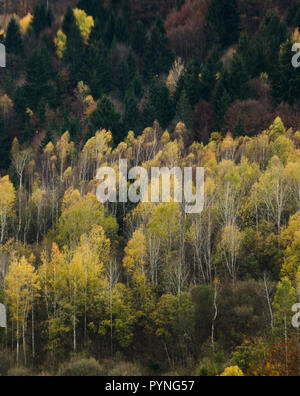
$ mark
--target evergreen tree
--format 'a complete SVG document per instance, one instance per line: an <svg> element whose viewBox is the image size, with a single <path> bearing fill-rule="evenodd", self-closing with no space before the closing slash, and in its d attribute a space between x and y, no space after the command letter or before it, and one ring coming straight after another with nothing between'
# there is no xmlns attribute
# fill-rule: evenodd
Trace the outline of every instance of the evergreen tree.
<svg viewBox="0 0 300 396"><path fill-rule="evenodd" d="M51 26L54 20L54 17L52 12L50 8L46 8L45 4L43 2L39 4L34 8L34 12L32 24L33 31L34 31L36 36L37 36L45 29Z"/></svg>
<svg viewBox="0 0 300 396"><path fill-rule="evenodd" d="M240 27L240 21L239 17L238 10L237 0L212 0L209 5L206 17L206 28L209 39L212 43L217 41L223 46L228 46L234 43L238 39Z"/></svg>
<svg viewBox="0 0 300 396"><path fill-rule="evenodd" d="M272 81L273 96L277 103L283 102L287 102L291 105L299 102L300 98L300 75L299 70L294 68L291 62L291 49L293 45L293 42L290 38L282 47L280 52L279 61L279 67L274 73Z"/></svg>
<svg viewBox="0 0 300 396"><path fill-rule="evenodd" d="M122 97L124 97L126 92L133 83L135 77L137 73L137 65L132 51L131 50L127 58L121 61L118 68L118 76L119 74L118 83L118 87L120 90Z"/></svg>
<svg viewBox="0 0 300 396"><path fill-rule="evenodd" d="M237 54L234 55L232 63L229 78L230 82L229 91L231 95L233 101L236 100L243 100L247 99L249 90L248 85L247 85L250 78L249 74L247 73L247 69L245 64L242 58Z"/></svg>
<svg viewBox="0 0 300 396"><path fill-rule="evenodd" d="M258 32L257 33L254 42L254 48L253 52L255 57L253 62L257 63L257 67L260 73L263 71L268 73L270 75L277 70L278 66L278 56L281 44L285 42L288 35L286 23L281 18L277 11L269 11L268 12L263 21Z"/></svg>
<svg viewBox="0 0 300 396"><path fill-rule="evenodd" d="M7 54L13 54L21 56L23 56L24 52L23 41L19 26L15 19L13 18L12 18L9 23L6 36L5 43Z"/></svg>
<svg viewBox="0 0 300 396"><path fill-rule="evenodd" d="M246 132L245 131L242 117L239 114L237 120L235 127L234 128L233 134L235 138L237 138L241 136L246 136Z"/></svg>
<svg viewBox="0 0 300 396"><path fill-rule="evenodd" d="M132 84L131 82L130 88L134 93L136 97L136 98L141 99L143 95L143 87L141 79L139 73L135 73L134 78L133 76Z"/></svg>
<svg viewBox="0 0 300 396"><path fill-rule="evenodd" d="M28 115L27 111L26 111L29 105L29 102L30 98L28 98L27 92L28 90L26 85L19 87L16 90L14 100L14 105L15 111L20 122L24 124L28 119Z"/></svg>
<svg viewBox="0 0 300 396"><path fill-rule="evenodd" d="M45 97L42 97L39 102L37 108L37 114L40 120L40 123L43 124L45 120L46 109L46 105L47 103Z"/></svg>
<svg viewBox="0 0 300 396"><path fill-rule="evenodd" d="M129 72L128 63L127 64L126 60L122 60L118 68L118 87L121 93L122 98L124 97L125 93L128 88L131 81L129 76Z"/></svg>
<svg viewBox="0 0 300 396"><path fill-rule="evenodd" d="M51 140L52 142L53 138L52 133L50 128L47 128L46 131L45 135L41 142L39 149L40 153L42 153L44 149Z"/></svg>
<svg viewBox="0 0 300 396"><path fill-rule="evenodd" d="M89 38L89 44L98 45L98 43L102 43L100 44L102 47L103 43L103 38L104 38L103 34L104 34L103 24L97 17L94 22L94 26L92 27L91 32Z"/></svg>
<svg viewBox="0 0 300 396"><path fill-rule="evenodd" d="M125 17L122 11L121 12L120 11L116 20L116 28L115 33L116 37L119 42L128 43L129 37L129 30L128 21Z"/></svg>
<svg viewBox="0 0 300 396"><path fill-rule="evenodd" d="M215 129L220 132L223 125L225 115L229 106L232 102L232 101L227 85L228 76L226 72L224 72L222 77L219 81L217 85L214 102L215 124Z"/></svg>
<svg viewBox="0 0 300 396"><path fill-rule="evenodd" d="M146 43L147 38L146 34L146 30L142 21L140 19L135 25L132 31L131 36L131 43L132 47L137 54L142 55L144 54Z"/></svg>
<svg viewBox="0 0 300 396"><path fill-rule="evenodd" d="M109 48L111 47L115 37L116 27L116 19L114 11L112 9L109 14L109 16L107 22L105 26L104 33L104 41L105 45Z"/></svg>
<svg viewBox="0 0 300 396"><path fill-rule="evenodd" d="M27 121L24 126L24 128L22 132L22 134L20 138L20 143L23 144L30 143L33 137L34 133L30 127L29 122L30 121Z"/></svg>
<svg viewBox="0 0 300 396"><path fill-rule="evenodd" d="M55 90L53 85L53 81L55 78L55 74L50 54L47 47L44 44L40 50L35 50L30 58L27 63L26 68L26 77L25 94L27 101L28 107L32 109L32 110L36 110L42 98L45 98L46 102L50 102L53 97Z"/></svg>
<svg viewBox="0 0 300 396"><path fill-rule="evenodd" d="M117 139L120 137L118 129L120 118L120 114L115 111L113 104L107 96L103 95L99 101L96 110L90 115L89 120L89 137L93 136L97 130L101 129L105 129L110 130Z"/></svg>
<svg viewBox="0 0 300 396"><path fill-rule="evenodd" d="M292 4L289 10L286 21L288 25L288 26L295 27L300 27L300 0L293 0Z"/></svg>
<svg viewBox="0 0 300 396"><path fill-rule="evenodd" d="M132 50L130 50L129 54L126 61L127 61L129 77L131 81L132 81L135 76L137 72L137 63Z"/></svg>
<svg viewBox="0 0 300 396"><path fill-rule="evenodd" d="M61 133L64 133L64 131L69 131L71 140L75 142L79 141L81 137L81 130L82 132L80 121L75 117L74 116L70 116L69 112L67 113L66 113L62 124Z"/></svg>
<svg viewBox="0 0 300 396"><path fill-rule="evenodd" d="M143 111L142 118L143 126L144 128L152 126L154 122L156 119L156 110L153 104L149 101L148 101L145 106Z"/></svg>
<svg viewBox="0 0 300 396"><path fill-rule="evenodd" d="M8 134L5 125L2 114L0 114L0 169L8 169L9 165L9 154L11 146L11 139Z"/></svg>
<svg viewBox="0 0 300 396"><path fill-rule="evenodd" d="M149 94L149 98L150 106L147 106L147 113L150 114L152 113L148 110L156 109L154 111L155 119L158 120L162 128L166 128L172 120L175 114L174 108L174 104L170 95L169 90L165 84L154 80L150 88Z"/></svg>
<svg viewBox="0 0 300 396"><path fill-rule="evenodd" d="M67 9L66 13L65 13L62 25L62 30L64 34L68 36L70 34L72 27L76 24L76 20L74 14L73 9L69 6Z"/></svg>
<svg viewBox="0 0 300 396"><path fill-rule="evenodd" d="M177 105L176 112L176 121L180 121L184 123L187 128L190 129L192 128L192 114L193 110L188 98L188 97L185 91L183 89L180 100Z"/></svg>
<svg viewBox="0 0 300 396"><path fill-rule="evenodd" d="M188 64L184 73L183 78L183 84L180 88L184 89L189 99L191 105L194 106L198 103L201 93L201 78L199 78L201 74L201 70L199 62L195 58L188 63ZM180 96L176 98L179 100L181 96L181 92L176 94Z"/></svg>
<svg viewBox="0 0 300 396"><path fill-rule="evenodd" d="M75 22L69 26L69 33L67 36L66 51L65 51L63 60L69 69L71 75L75 82L82 80L82 71L84 66L85 58L85 47L81 33L79 28Z"/></svg>
<svg viewBox="0 0 300 396"><path fill-rule="evenodd" d="M168 73L174 61L174 55L169 47L169 43L164 26L162 21L159 17L154 23L150 30L147 40L146 46L143 58L144 66L145 77L150 80L154 77L163 73Z"/></svg>
<svg viewBox="0 0 300 396"><path fill-rule="evenodd" d="M255 51L250 42L247 33L243 32L244 33L241 33L237 47L236 52L240 57L242 61L246 71L250 78L256 76L258 70L255 57L253 53Z"/></svg>
<svg viewBox="0 0 300 396"><path fill-rule="evenodd" d="M78 8L85 11L88 15L92 15L95 20L98 19L98 21L102 24L106 19L106 11L104 5L104 0L80 0L77 6L77 8Z"/></svg>
<svg viewBox="0 0 300 396"><path fill-rule="evenodd" d="M199 86L199 96L206 101L208 101L211 99L211 95L215 87L217 79L217 75L221 70L221 63L217 60L221 57L219 53L215 48L209 55L206 62L202 68L200 77L198 74L200 82L195 80L195 87ZM196 104L197 96L197 91L194 98L193 103ZM196 77L197 72L197 68L194 72Z"/></svg>
<svg viewBox="0 0 300 396"><path fill-rule="evenodd" d="M124 122L125 130L129 131L130 130L135 130L138 124L139 117L138 102L137 98L135 96L132 91L128 91L125 96L124 103L125 111Z"/></svg>
<svg viewBox="0 0 300 396"><path fill-rule="evenodd" d="M112 88L112 73L106 50L101 40L98 44L94 43L90 44L87 49L85 59L84 70L83 74L84 80L89 87L94 98L98 99L104 94L109 93Z"/></svg>

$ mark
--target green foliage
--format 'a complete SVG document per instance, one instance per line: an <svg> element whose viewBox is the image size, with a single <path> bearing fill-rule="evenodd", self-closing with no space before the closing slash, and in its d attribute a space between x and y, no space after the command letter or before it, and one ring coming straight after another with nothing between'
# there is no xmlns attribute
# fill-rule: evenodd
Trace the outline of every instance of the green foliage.
<svg viewBox="0 0 300 396"><path fill-rule="evenodd" d="M300 4L299 0L293 0L286 19L288 25L293 27L295 28L300 26Z"/></svg>
<svg viewBox="0 0 300 396"><path fill-rule="evenodd" d="M227 1L223 0L212 0L209 5L208 11L206 17L207 29L209 33L211 41L217 39L213 35L216 35L218 41L223 45L226 46L230 45L235 42L238 37L239 33L240 25L239 16L237 10L238 8L236 0L231 0Z"/></svg>
<svg viewBox="0 0 300 396"><path fill-rule="evenodd" d="M157 19L154 23L148 35L145 49L144 56L143 55L145 77L150 81L154 77L162 73L168 73L174 61L174 56L169 47L168 41L164 27L161 19Z"/></svg>
<svg viewBox="0 0 300 396"><path fill-rule="evenodd" d="M81 34L80 29L75 20L70 20L67 28L64 29L70 32L67 35L66 48L65 52L63 56L63 61L69 69L71 75L76 82L80 81L81 79L82 68L84 64L85 58L85 48L84 41Z"/></svg>
<svg viewBox="0 0 300 396"><path fill-rule="evenodd" d="M0 113L0 159L1 157L0 164L0 168L3 169L7 169L9 165L10 161L9 159L9 155L11 144L11 140L12 140L8 133L4 122L3 117Z"/></svg>
<svg viewBox="0 0 300 396"><path fill-rule="evenodd" d="M124 100L125 110L124 122L125 124L125 130L135 130L138 125L139 117L138 105L138 101L135 95L130 91L128 91L126 95Z"/></svg>
<svg viewBox="0 0 300 396"><path fill-rule="evenodd" d="M154 80L150 88L148 102L145 109L144 114L144 122L150 122L150 126L154 120L158 120L160 124L163 128L166 128L173 118L174 114L174 109L173 102L168 89L166 85Z"/></svg>
<svg viewBox="0 0 300 396"><path fill-rule="evenodd" d="M20 28L18 24L14 18L12 18L9 23L7 30L5 42L6 50L8 54L14 54L16 55L23 56L24 54L23 40L21 35Z"/></svg>
<svg viewBox="0 0 300 396"><path fill-rule="evenodd" d="M183 91L181 95L180 99L177 105L176 116L176 120L184 122L187 128L191 129L192 127L192 107L190 103L187 95L185 91Z"/></svg>
<svg viewBox="0 0 300 396"><path fill-rule="evenodd" d="M115 111L113 104L107 96L102 96L98 103L97 108L91 115L89 118L89 132L90 136L93 136L97 130L104 129L111 130L113 136L117 141L121 137L118 129L120 118L120 114Z"/></svg>
<svg viewBox="0 0 300 396"><path fill-rule="evenodd" d="M74 246L79 242L81 235L88 232L96 225L101 225L104 229L106 233L110 238L114 239L116 235L118 227L115 219L107 214L104 209L98 201L95 196L90 194L84 197L79 201L67 208L62 214L57 226L57 239L61 245Z"/></svg>
<svg viewBox="0 0 300 396"><path fill-rule="evenodd" d="M67 36L71 34L72 28L75 24L76 22L74 14L73 9L69 6L64 16L64 18L62 24L62 29L63 33Z"/></svg>
<svg viewBox="0 0 300 396"><path fill-rule="evenodd" d="M32 110L38 110L41 100L43 99L53 107L57 106L56 90L53 83L54 73L54 69L49 51L46 45L43 45L41 49L34 50L26 65L26 83L21 94L21 96L23 93L26 106Z"/></svg>
<svg viewBox="0 0 300 396"><path fill-rule="evenodd" d="M270 74L274 73L278 67L278 59L280 47L281 44L284 43L288 36L286 24L281 18L279 14L275 10L271 10L267 12L267 13L256 35L254 43L255 42L254 53L258 67L258 70L266 72Z"/></svg>
<svg viewBox="0 0 300 396"><path fill-rule="evenodd" d="M53 14L50 8L46 8L46 7L43 1L34 8L34 13L32 23L32 27L35 34L37 36L45 29L51 26L53 22L54 18Z"/></svg>
<svg viewBox="0 0 300 396"><path fill-rule="evenodd" d="M132 31L131 38L131 44L134 51L140 55L143 55L144 52L146 47L146 42L147 38L146 35L146 30L142 21L139 20L135 25Z"/></svg>
<svg viewBox="0 0 300 396"><path fill-rule="evenodd" d="M58 376L63 377L99 377L103 375L103 369L95 359L91 358L89 359L84 359L72 362L69 363L61 367L59 371Z"/></svg>
<svg viewBox="0 0 300 396"><path fill-rule="evenodd" d="M293 45L293 41L289 38L282 46L280 51L279 60L279 67L274 73L273 80L272 78L273 94L274 98L279 102L283 101L288 103L292 105L298 102L300 98L299 94L300 84L300 79L299 74L292 65L291 60L291 49Z"/></svg>
<svg viewBox="0 0 300 396"><path fill-rule="evenodd" d="M269 1L212 0L208 2L187 1L169 2L138 0L80 0L78 4L51 4L55 15L41 2L20 23L22 36L17 20L28 11L7 1L8 15L16 15L3 30L0 39L7 47L9 68L1 70L0 125L1 160L0 197L0 301L8 305L8 330L1 332L1 344L8 348L0 359L0 375L32 375L20 366L44 367L52 373L59 367L61 376L136 375L152 372L157 374L219 376L299 374L297 333L291 328L292 306L299 297L299 261L300 253L299 193L300 189L299 74L291 65L293 43L299 41L299 31L287 30L287 24L293 29L299 25L299 1L283 2L275 10ZM204 212L192 216L185 213L183 205L177 203L101 204L96 200L97 170L102 166L110 166L117 170L120 158L126 158L130 166L182 168L189 166L206 168ZM197 137L206 141L193 142L194 132ZM19 369L8 371L18 363Z"/></svg>
<svg viewBox="0 0 300 396"><path fill-rule="evenodd" d="M112 70L109 63L107 51L105 49L102 41L92 44L88 47L86 56L85 60L84 69L83 73L84 79L90 88L92 94L94 98L98 99L104 94L108 94L111 90L113 86Z"/></svg>

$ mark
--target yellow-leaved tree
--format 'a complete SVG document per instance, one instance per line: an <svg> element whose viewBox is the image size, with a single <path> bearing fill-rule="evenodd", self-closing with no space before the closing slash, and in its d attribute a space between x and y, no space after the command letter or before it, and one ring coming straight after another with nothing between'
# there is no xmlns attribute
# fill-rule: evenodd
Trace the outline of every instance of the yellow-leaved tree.
<svg viewBox="0 0 300 396"><path fill-rule="evenodd" d="M14 326L17 345L17 362L19 362L20 343L20 339L23 338L23 344L24 362L26 365L26 331L28 316L29 313L33 308L34 301L38 294L40 289L39 277L34 268L24 256L19 260L12 262L9 268L9 271L5 279L5 293L6 301Z"/></svg>
<svg viewBox="0 0 300 396"><path fill-rule="evenodd" d="M54 41L56 47L56 51L58 58L62 59L65 51L66 50L67 38L67 37L61 29L59 29L55 38Z"/></svg>
<svg viewBox="0 0 300 396"><path fill-rule="evenodd" d="M92 16L88 16L84 10L76 9L74 10L74 14L76 21L76 22L80 30L82 36L85 42L87 43L91 32L91 30L94 26L94 20Z"/></svg>
<svg viewBox="0 0 300 396"><path fill-rule="evenodd" d="M5 176L0 179L0 222L1 234L0 240L1 244L3 244L8 221L13 215L13 210L16 196L14 187L9 178L9 176Z"/></svg>
<svg viewBox="0 0 300 396"><path fill-rule="evenodd" d="M219 376L223 377L244 377L244 375L241 369L237 366L233 366L231 367L227 367L224 372Z"/></svg>

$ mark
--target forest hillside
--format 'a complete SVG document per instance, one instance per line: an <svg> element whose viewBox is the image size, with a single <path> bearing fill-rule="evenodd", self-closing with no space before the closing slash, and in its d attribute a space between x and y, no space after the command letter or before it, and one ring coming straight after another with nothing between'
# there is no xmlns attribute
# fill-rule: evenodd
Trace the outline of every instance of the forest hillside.
<svg viewBox="0 0 300 396"><path fill-rule="evenodd" d="M291 324L300 295L300 71L292 65L292 45L300 42L300 0L88 0L70 1L0 0L0 42L6 46L7 64L0 72L0 299L7 309L7 329L0 329L0 375L111 375L282 376L299 375L299 333ZM100 203L96 196L98 168L109 166L118 172L120 159L127 159L129 167L141 166L148 171L154 167L203 167L205 171L205 202L203 212L193 215L185 213L183 205L173 200L167 203Z"/></svg>

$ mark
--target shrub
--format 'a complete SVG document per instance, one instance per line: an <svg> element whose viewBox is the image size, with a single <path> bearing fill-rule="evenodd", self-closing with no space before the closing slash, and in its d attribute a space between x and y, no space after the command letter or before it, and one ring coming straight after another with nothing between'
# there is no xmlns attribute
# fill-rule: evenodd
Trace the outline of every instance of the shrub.
<svg viewBox="0 0 300 396"><path fill-rule="evenodd" d="M11 359L8 352L6 351L1 351L0 354L0 376L6 376L11 366Z"/></svg>
<svg viewBox="0 0 300 396"><path fill-rule="evenodd" d="M108 375L111 376L141 376L141 373L138 367L137 368L134 364L127 362L119 362L110 370Z"/></svg>
<svg viewBox="0 0 300 396"><path fill-rule="evenodd" d="M202 377L214 377L218 375L219 373L219 369L217 363L212 360L208 358L204 358L196 370L196 375Z"/></svg>
<svg viewBox="0 0 300 396"><path fill-rule="evenodd" d="M7 376L10 377L28 377L33 376L32 372L28 369L23 367L19 367L18 369L17 367L9 370Z"/></svg>
<svg viewBox="0 0 300 396"><path fill-rule="evenodd" d="M65 377L98 377L103 375L103 369L95 359L91 358L89 359L83 359L76 361L71 362L64 366L59 370L58 376Z"/></svg>
<svg viewBox="0 0 300 396"><path fill-rule="evenodd" d="M225 370L221 375L221 377L243 377L244 375L243 373L238 366L233 366L225 369Z"/></svg>

